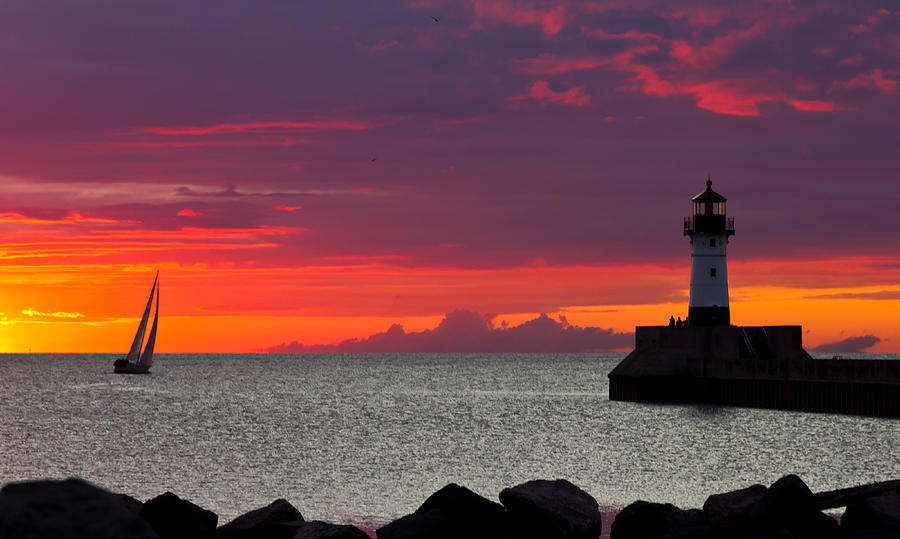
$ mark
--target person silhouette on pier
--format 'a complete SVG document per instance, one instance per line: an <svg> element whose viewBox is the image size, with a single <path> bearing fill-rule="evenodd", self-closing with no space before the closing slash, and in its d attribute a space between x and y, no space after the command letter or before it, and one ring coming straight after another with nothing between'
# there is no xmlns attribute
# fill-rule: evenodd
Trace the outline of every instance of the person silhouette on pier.
<svg viewBox="0 0 900 539"><path fill-rule="evenodd" d="M679 316L675 324L676 327L683 327L684 324L683 323L680 317L681 316Z"/></svg>
<svg viewBox="0 0 900 539"><path fill-rule="evenodd" d="M669 321L669 327L675 327L675 320L674 316L670 316Z"/></svg>

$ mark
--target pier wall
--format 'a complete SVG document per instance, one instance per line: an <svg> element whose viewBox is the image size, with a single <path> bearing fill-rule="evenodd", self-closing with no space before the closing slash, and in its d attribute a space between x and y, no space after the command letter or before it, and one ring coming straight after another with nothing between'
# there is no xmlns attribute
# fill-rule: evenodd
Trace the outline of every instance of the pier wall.
<svg viewBox="0 0 900 539"><path fill-rule="evenodd" d="M801 344L802 333L799 326L747 327L730 326L673 328L666 326L637 327L635 349L610 374L610 399L624 401L710 404L892 417L900 417L900 361L880 360L814 359L803 350Z"/></svg>

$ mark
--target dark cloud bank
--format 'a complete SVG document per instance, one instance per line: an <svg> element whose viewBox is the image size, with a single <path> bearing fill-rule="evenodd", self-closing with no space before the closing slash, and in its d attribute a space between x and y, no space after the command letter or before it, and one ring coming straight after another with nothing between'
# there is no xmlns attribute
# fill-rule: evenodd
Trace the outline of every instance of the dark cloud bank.
<svg viewBox="0 0 900 539"><path fill-rule="evenodd" d="M855 353L863 352L881 341L881 339L873 335L858 336L851 337L832 343L823 344L812 349L813 352L820 353L832 352Z"/></svg>
<svg viewBox="0 0 900 539"><path fill-rule="evenodd" d="M478 353L485 352L556 353L574 353L604 351L632 347L634 343L634 333L615 333L612 329L572 326L562 316L556 321L545 314L514 327L493 327L493 317L466 310L456 310L447 314L435 329L407 333L400 324L393 324L386 332L374 334L364 339L348 339L337 344L307 345L298 342L284 343L263 350L267 352L294 353L394 353L413 352L417 353L440 352Z"/></svg>

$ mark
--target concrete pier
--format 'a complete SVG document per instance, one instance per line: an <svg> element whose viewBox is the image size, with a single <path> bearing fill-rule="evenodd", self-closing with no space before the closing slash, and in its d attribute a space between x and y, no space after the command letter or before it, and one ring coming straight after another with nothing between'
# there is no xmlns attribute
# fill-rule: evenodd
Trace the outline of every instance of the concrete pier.
<svg viewBox="0 0 900 539"><path fill-rule="evenodd" d="M882 360L813 359L802 347L802 331L800 326L741 327L737 326L645 326L636 328L636 347L609 375L611 400L643 402L696 403L892 417L900 417L900 361Z"/></svg>

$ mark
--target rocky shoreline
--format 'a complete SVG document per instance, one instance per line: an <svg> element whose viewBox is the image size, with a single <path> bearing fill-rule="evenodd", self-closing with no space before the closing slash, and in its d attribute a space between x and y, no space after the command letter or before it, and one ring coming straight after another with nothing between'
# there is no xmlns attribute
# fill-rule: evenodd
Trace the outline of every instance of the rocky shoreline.
<svg viewBox="0 0 900 539"><path fill-rule="evenodd" d="M125 494L112 493L79 479L33 481L7 484L0 491L0 538L147 539L399 539L596 539L609 533L610 539L873 539L900 538L900 480L813 494L798 476L787 475L770 486L754 485L732 492L710 495L701 509L680 509L674 505L637 501L623 508L606 523L595 498L567 480L534 480L501 491L498 504L460 485L450 484L431 495L416 511L370 531L351 525L308 520L289 502L281 498L220 525L216 514L168 492L143 502ZM821 511L846 506L841 522Z"/></svg>

